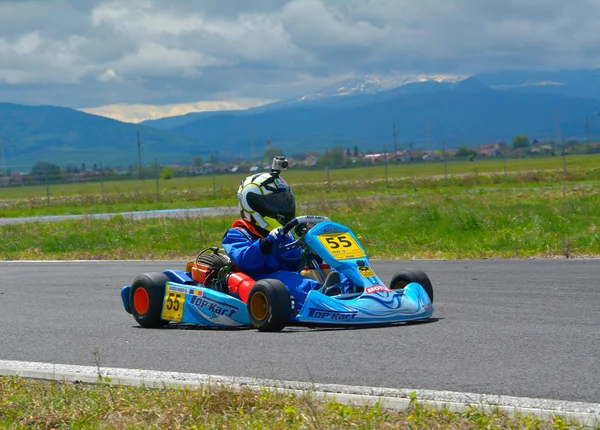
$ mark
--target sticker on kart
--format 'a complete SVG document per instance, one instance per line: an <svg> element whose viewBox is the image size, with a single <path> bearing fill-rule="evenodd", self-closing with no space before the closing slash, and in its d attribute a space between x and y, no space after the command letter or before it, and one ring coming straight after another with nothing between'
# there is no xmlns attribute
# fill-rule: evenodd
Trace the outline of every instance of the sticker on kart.
<svg viewBox="0 0 600 430"><path fill-rule="evenodd" d="M161 317L166 320L177 322L182 322L185 297L184 289L173 286L167 283L167 289L164 300L162 313Z"/></svg>
<svg viewBox="0 0 600 430"><path fill-rule="evenodd" d="M335 233L328 233L319 235L318 239L327 250L335 259L340 260L354 258L362 258L366 256L366 254L350 234L337 232Z"/></svg>

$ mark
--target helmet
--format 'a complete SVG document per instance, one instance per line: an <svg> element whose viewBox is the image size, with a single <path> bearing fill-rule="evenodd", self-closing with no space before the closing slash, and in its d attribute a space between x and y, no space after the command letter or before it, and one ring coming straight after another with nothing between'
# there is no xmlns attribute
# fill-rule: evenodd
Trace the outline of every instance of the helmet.
<svg viewBox="0 0 600 430"><path fill-rule="evenodd" d="M238 191L238 204L240 209L240 213L242 218L255 224L261 228L270 231L287 223L295 217L295 198L288 184L278 174L272 173L263 173L249 176L241 182Z"/></svg>

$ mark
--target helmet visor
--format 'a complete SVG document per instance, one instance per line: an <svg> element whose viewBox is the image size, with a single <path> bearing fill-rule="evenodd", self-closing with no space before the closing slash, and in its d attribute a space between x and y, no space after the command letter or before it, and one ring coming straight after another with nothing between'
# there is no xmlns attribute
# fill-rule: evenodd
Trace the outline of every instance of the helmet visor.
<svg viewBox="0 0 600 430"><path fill-rule="evenodd" d="M295 200L291 190L286 190L286 191L264 195L253 193L249 193L247 197L247 201L250 207L264 217L265 216L273 218L283 225L292 220L295 216Z"/></svg>

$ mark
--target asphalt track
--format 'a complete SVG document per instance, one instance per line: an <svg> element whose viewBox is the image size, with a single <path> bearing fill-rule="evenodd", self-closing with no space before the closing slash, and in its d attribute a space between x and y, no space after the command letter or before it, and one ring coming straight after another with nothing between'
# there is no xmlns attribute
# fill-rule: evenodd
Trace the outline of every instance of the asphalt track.
<svg viewBox="0 0 600 430"><path fill-rule="evenodd" d="M373 266L383 280L389 280L395 268L417 267L426 271L434 283L436 312L430 322L364 329L311 329L292 327L280 333L261 333L248 329L224 330L172 327L153 330L139 328L131 316L123 311L118 290L141 272L183 267L183 262L0 262L0 360L7 360L169 371L374 387L453 391L584 402L600 402L600 260L468 260L464 261L374 261Z"/></svg>
<svg viewBox="0 0 600 430"><path fill-rule="evenodd" d="M117 215L136 220L155 218L179 218L206 217L223 215L238 214L240 210L236 207L229 206L225 207L196 208L186 209L172 209L110 213L63 215L25 217L7 218L0 218L0 225L21 224L32 222L53 222L77 219L85 218L90 219L109 219Z"/></svg>

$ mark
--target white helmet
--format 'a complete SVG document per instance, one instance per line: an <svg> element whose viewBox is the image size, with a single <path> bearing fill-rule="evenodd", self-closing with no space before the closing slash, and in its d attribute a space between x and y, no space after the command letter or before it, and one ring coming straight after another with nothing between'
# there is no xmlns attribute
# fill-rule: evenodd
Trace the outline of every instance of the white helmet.
<svg viewBox="0 0 600 430"><path fill-rule="evenodd" d="M288 184L277 173L263 173L249 176L241 182L238 191L238 203L242 218L257 225L262 228L268 231L284 225L295 217L295 198Z"/></svg>

